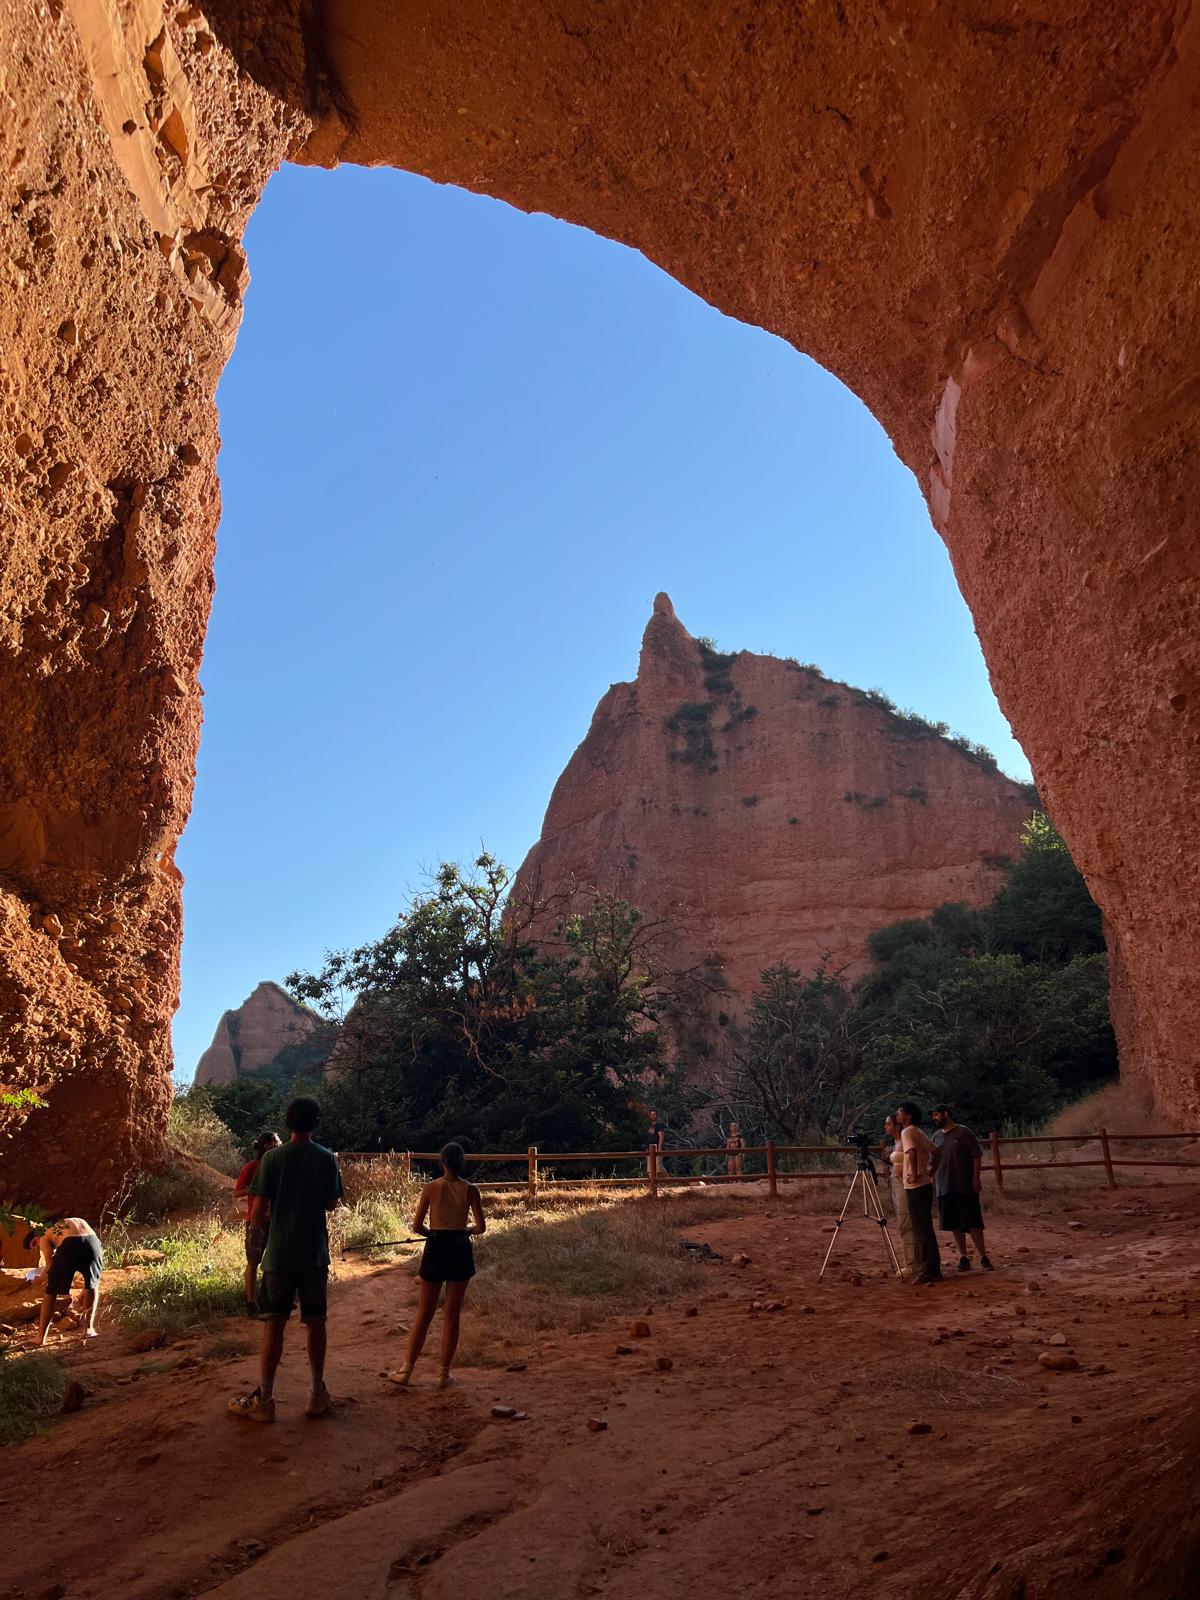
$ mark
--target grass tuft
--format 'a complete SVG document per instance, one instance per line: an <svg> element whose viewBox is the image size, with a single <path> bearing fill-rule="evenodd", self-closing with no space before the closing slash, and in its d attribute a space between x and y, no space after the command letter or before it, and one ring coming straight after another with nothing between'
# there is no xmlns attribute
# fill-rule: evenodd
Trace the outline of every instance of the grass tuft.
<svg viewBox="0 0 1200 1600"><path fill-rule="evenodd" d="M168 1259L108 1288L104 1301L125 1327L133 1330L155 1328L172 1335L239 1311L243 1297L244 1247L241 1228L227 1225L220 1214L215 1212L184 1227L138 1243L164 1252Z"/></svg>
<svg viewBox="0 0 1200 1600"><path fill-rule="evenodd" d="M37 1350L18 1354L0 1354L0 1446L16 1443L38 1431L39 1421L60 1407L65 1385L62 1372L57 1362L45 1352Z"/></svg>

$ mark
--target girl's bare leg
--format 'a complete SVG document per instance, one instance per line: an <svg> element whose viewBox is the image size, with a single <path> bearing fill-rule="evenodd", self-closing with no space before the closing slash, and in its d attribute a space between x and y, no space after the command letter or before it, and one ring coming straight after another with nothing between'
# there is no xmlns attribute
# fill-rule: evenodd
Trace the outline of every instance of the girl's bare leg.
<svg viewBox="0 0 1200 1600"><path fill-rule="evenodd" d="M442 1386L446 1386L449 1378L449 1372L459 1341L461 1310L468 1285L467 1281L447 1283L443 1316L441 1347Z"/></svg>
<svg viewBox="0 0 1200 1600"><path fill-rule="evenodd" d="M436 1311L441 1286L418 1278L419 1297L418 1310L408 1338L404 1364L397 1376L400 1382L406 1382L423 1348L428 1331Z"/></svg>

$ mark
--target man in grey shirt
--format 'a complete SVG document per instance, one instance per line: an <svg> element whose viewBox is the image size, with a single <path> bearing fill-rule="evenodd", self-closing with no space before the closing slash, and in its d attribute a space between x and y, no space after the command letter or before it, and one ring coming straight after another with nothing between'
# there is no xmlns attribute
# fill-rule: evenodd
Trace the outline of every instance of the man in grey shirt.
<svg viewBox="0 0 1200 1600"><path fill-rule="evenodd" d="M989 1272L994 1266L986 1253L983 1218L980 1200L982 1151L978 1141L971 1130L955 1122L950 1106L943 1104L935 1107L932 1115L936 1130L933 1142L940 1152L940 1160L934 1175L934 1181L941 1229L952 1233L959 1253L959 1272L970 1270L971 1264L967 1251L968 1232L979 1255L981 1268Z"/></svg>

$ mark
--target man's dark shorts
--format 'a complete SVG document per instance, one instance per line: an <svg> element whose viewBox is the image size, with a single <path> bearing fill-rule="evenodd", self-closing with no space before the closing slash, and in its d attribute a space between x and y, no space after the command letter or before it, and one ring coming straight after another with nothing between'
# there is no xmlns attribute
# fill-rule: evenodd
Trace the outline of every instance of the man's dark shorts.
<svg viewBox="0 0 1200 1600"><path fill-rule="evenodd" d="M964 1193L948 1193L938 1197L940 1227L943 1231L967 1232L975 1229L983 1230L984 1224L979 1197L974 1192Z"/></svg>
<svg viewBox="0 0 1200 1600"><path fill-rule="evenodd" d="M94 1293L99 1284L103 1263L100 1241L95 1235L68 1236L56 1248L47 1273L45 1293L56 1297L70 1294L75 1274L80 1274L88 1291Z"/></svg>
<svg viewBox="0 0 1200 1600"><path fill-rule="evenodd" d="M266 1248L269 1232L269 1224L254 1226L247 1222L245 1233L245 1254L248 1265L257 1267L261 1261Z"/></svg>
<svg viewBox="0 0 1200 1600"><path fill-rule="evenodd" d="M263 1272L260 1277L257 1300L259 1313L262 1318L285 1320L289 1318L298 1296L301 1322L325 1320L327 1313L327 1289L328 1269L321 1268L298 1272Z"/></svg>

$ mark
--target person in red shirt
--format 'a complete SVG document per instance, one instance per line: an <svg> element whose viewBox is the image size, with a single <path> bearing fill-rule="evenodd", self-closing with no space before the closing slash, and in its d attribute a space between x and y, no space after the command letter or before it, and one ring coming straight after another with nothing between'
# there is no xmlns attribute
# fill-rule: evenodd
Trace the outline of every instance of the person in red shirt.
<svg viewBox="0 0 1200 1600"><path fill-rule="evenodd" d="M257 1316L256 1295L256 1280L269 1232L269 1211L264 1207L264 1214L258 1223L252 1223L249 1192L262 1158L266 1151L280 1145L281 1141L273 1131L263 1131L252 1144L253 1158L244 1165L236 1180L234 1196L240 1212L245 1216L245 1243L246 1265L244 1278L245 1310L247 1316L253 1318Z"/></svg>

